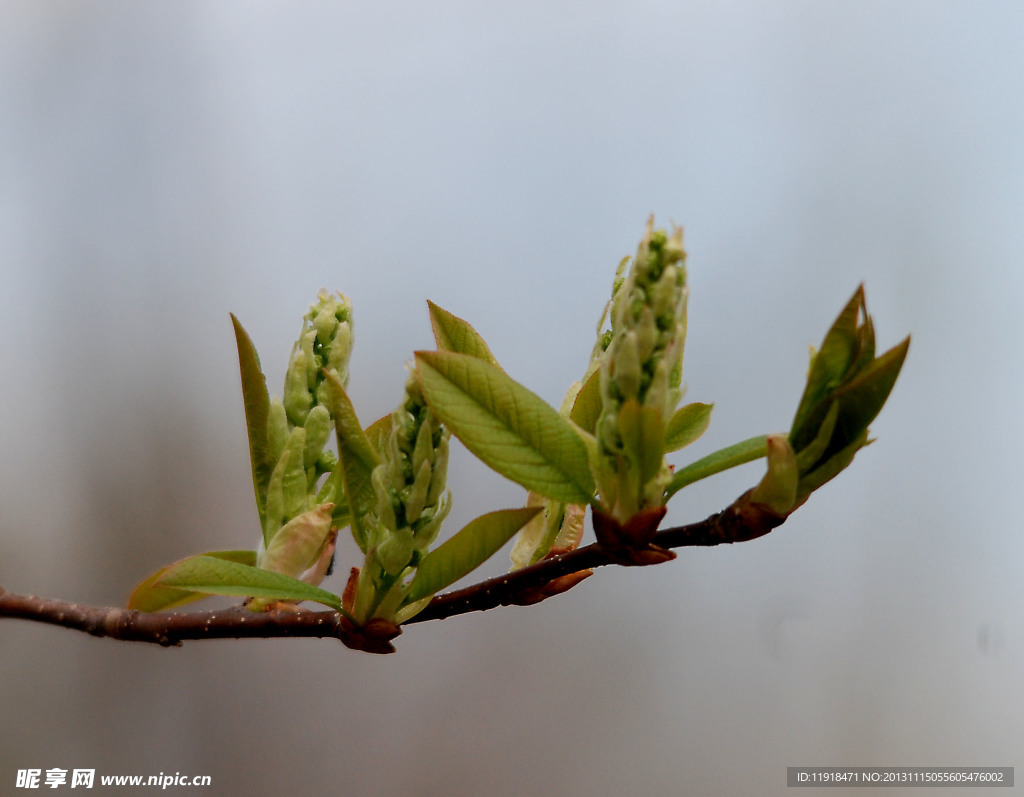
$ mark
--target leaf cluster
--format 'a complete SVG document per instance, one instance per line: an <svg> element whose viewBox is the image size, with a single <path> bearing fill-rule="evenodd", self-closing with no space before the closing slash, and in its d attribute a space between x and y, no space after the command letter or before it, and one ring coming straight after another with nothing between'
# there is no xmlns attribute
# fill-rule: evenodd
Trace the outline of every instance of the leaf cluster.
<svg viewBox="0 0 1024 797"><path fill-rule="evenodd" d="M255 612L316 601L340 613L350 647L376 652L391 652L391 639L441 591L476 569L519 532L512 554L514 571L579 547L585 510L590 507L599 547L611 561L629 565L655 564L675 556L653 542L667 502L686 485L747 462L767 456L766 477L740 500L740 512L775 526L851 462L856 451L868 443L868 428L887 399L906 356L910 338L876 358L874 328L859 287L813 354L807 380L789 434L754 436L677 469L666 457L697 440L709 426L713 404L697 402L679 406L687 292L681 230L666 235L649 223L635 257L621 262L589 362L557 410L505 372L485 341L469 323L428 301L436 349L415 352L406 394L396 410L364 427L346 391L347 373L338 347L328 368L319 353L331 345L321 326L303 334L317 343L317 371L305 370L285 398L304 409L285 416L270 397L254 344L233 314L255 498L262 534L257 551L214 551L190 557L158 570L135 588L128 606L146 613L171 609L207 595L243 596ZM527 490L524 506L485 513L437 545L433 544L452 499L444 492L448 434L454 434L477 459ZM340 596L320 587L339 530L348 527L364 558ZM575 585L585 572L520 597L519 602L532 603ZM338 452L321 452L323 433L313 431L314 422L330 424ZM300 442L293 461L274 423ZM350 318L340 313L345 345L350 347ZM281 495L293 508L281 515Z"/></svg>

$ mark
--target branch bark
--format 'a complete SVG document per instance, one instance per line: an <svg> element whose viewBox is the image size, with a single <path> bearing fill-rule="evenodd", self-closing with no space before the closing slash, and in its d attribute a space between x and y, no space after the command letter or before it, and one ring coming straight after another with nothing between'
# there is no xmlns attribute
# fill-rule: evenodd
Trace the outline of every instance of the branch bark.
<svg viewBox="0 0 1024 797"><path fill-rule="evenodd" d="M16 618L56 625L101 637L178 647L185 640L239 638L280 638L284 637L335 638L352 647L352 626L338 612L309 610L253 612L241 606L215 611L146 613L115 607L94 607L64 601L9 593L0 587L0 618ZM405 624L437 620L475 611L485 611L504 605L529 605L566 590L587 576L593 568L622 563L622 559L596 543L542 561L522 569L435 597L424 610ZM748 500L749 491L726 509L700 522L658 531L650 541L660 549L709 546L750 540L768 533L786 519Z"/></svg>

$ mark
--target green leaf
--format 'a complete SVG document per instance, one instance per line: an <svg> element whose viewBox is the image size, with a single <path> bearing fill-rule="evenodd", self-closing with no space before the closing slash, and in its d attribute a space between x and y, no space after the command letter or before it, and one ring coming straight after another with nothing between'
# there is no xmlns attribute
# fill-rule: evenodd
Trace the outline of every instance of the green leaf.
<svg viewBox="0 0 1024 797"><path fill-rule="evenodd" d="M858 333L857 321L861 314L867 319L863 286L860 286L828 330L820 348L813 356L805 388L795 415L790 437L795 450L800 451L813 436L828 406L820 403L827 393L840 385L850 368L858 358L858 353L868 348L867 343ZM867 327L865 332L871 334L871 328Z"/></svg>
<svg viewBox="0 0 1024 797"><path fill-rule="evenodd" d="M570 419L586 432L593 435L603 406L600 384L600 369L596 368L586 380L580 389L574 401L570 414Z"/></svg>
<svg viewBox="0 0 1024 797"><path fill-rule="evenodd" d="M713 404L691 403L677 409L669 422L665 437L665 453L677 451L700 438L709 426Z"/></svg>
<svg viewBox="0 0 1024 797"><path fill-rule="evenodd" d="M342 478L349 507L353 536L363 553L367 550L369 534L362 521L364 517L376 504L376 497L372 483L372 471L382 461L372 442L363 431L350 400L340 380L330 372L325 371L330 407L335 423L339 454L339 466L342 471Z"/></svg>
<svg viewBox="0 0 1024 797"><path fill-rule="evenodd" d="M332 525L336 528L341 529L351 524L351 513L346 501L342 501L342 504L337 504L332 514ZM335 478L333 473L331 478ZM326 498L323 500L330 500ZM343 488L341 492L343 493Z"/></svg>
<svg viewBox="0 0 1024 797"><path fill-rule="evenodd" d="M501 510L485 514L472 521L455 535L423 558L417 569L406 598L407 603L411 603L435 594L474 570L496 552L521 528L543 509L541 506Z"/></svg>
<svg viewBox="0 0 1024 797"><path fill-rule="evenodd" d="M265 524L266 494L274 464L268 441L268 423L270 407L270 400L266 382L254 344L236 317L230 314L236 339L247 428L253 481L261 529Z"/></svg>
<svg viewBox="0 0 1024 797"><path fill-rule="evenodd" d="M833 478L850 464L858 450L868 443L868 425L873 421L889 396L907 354L909 343L909 337L879 357L868 362L860 372L833 393L828 413L822 422L817 436L797 457L802 475L800 479L798 501L803 501L812 492Z"/></svg>
<svg viewBox="0 0 1024 797"><path fill-rule="evenodd" d="M337 434L350 454L366 464L374 466L380 463L380 459L373 445L362 428L353 406L339 378L325 369L324 374L331 402L331 408Z"/></svg>
<svg viewBox="0 0 1024 797"><path fill-rule="evenodd" d="M910 341L909 337L865 366L862 371L835 392L835 397L841 406L832 443L824 456L829 456L832 451L843 448L852 440L859 437L877 416L888 397L900 372L908 350Z"/></svg>
<svg viewBox="0 0 1024 797"><path fill-rule="evenodd" d="M797 499L797 506L812 492L847 467L859 449L868 443L868 426L880 411L891 391L905 360L909 345L909 337L879 357L875 358L875 336L873 322L867 312L863 289L861 285L827 332L820 351L813 355L807 381L788 439L796 453L796 461L800 475Z"/></svg>
<svg viewBox="0 0 1024 797"><path fill-rule="evenodd" d="M797 504L802 503L813 492L829 481L850 465L857 451L871 442L867 436L866 429L843 449L833 454L807 474L801 477L798 487Z"/></svg>
<svg viewBox="0 0 1024 797"><path fill-rule="evenodd" d="M391 432L393 417L391 412L376 421L366 428L364 433L373 448L382 459Z"/></svg>
<svg viewBox="0 0 1024 797"><path fill-rule="evenodd" d="M829 410L824 417L820 425L817 436L806 445L797 455L798 471L803 474L809 473L825 452L831 440L839 414L839 403L833 400Z"/></svg>
<svg viewBox="0 0 1024 797"><path fill-rule="evenodd" d="M169 587L203 593L229 596L266 598L274 600L313 601L326 605L338 611L342 608L339 596L291 577L232 561L208 556L195 556L171 566L155 584L159 587Z"/></svg>
<svg viewBox="0 0 1024 797"><path fill-rule="evenodd" d="M155 585L167 572L188 560L180 561L161 568L136 586L129 598L127 608L143 612L159 612L201 599L208 596L198 592ZM203 556L226 560L248 565L255 565L257 554L253 551L219 551L200 554Z"/></svg>
<svg viewBox="0 0 1024 797"><path fill-rule="evenodd" d="M498 362L484 340L468 322L452 314L428 300L429 313L434 336L439 350L460 353L481 359L498 367Z"/></svg>
<svg viewBox="0 0 1024 797"><path fill-rule="evenodd" d="M417 371L425 399L435 413L474 455L499 473L529 489L559 501L581 504L589 503L593 495L594 485L583 440L571 422L526 388L516 382L495 365L468 355L450 352L416 352Z"/></svg>
<svg viewBox="0 0 1024 797"><path fill-rule="evenodd" d="M675 472L665 492L666 501L676 492L686 486L700 480L724 471L766 456L767 452L767 435L761 435L746 440L715 452Z"/></svg>

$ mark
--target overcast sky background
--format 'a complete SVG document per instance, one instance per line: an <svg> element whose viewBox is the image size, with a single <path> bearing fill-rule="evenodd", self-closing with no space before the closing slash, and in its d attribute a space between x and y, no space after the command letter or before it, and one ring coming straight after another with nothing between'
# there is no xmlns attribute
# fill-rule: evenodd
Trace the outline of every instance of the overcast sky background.
<svg viewBox="0 0 1024 797"><path fill-rule="evenodd" d="M355 653L329 641L227 641L152 649L14 621L0 623L0 793L12 789L17 768L95 768L98 774L211 774L216 794L596 795L784 794L787 765L1024 766L1024 616L1019 464L1024 233L1024 5L1011 2L342 2L3 2L0 15L0 586L97 605L122 604L135 583L157 567L200 550L254 547L258 538L229 310L241 318L257 346L275 393L304 312L320 287L346 292L356 306L351 395L366 422L394 407L412 350L431 347L426 298L473 322L509 373L555 404L584 366L618 260L635 249L647 215L684 225L691 288L686 398L716 403L710 432L675 460L684 463L753 434L787 430L802 387L808 352L861 281L882 349L914 334L905 370L872 432L879 440L774 534L740 546L680 552L678 561L644 571L607 569L557 601L410 627L390 658ZM457 450L452 459L450 533L484 510L521 504L522 492ZM748 465L677 495L666 522L694 521L725 505L759 479L762 465ZM485 572L505 569L504 551Z"/></svg>

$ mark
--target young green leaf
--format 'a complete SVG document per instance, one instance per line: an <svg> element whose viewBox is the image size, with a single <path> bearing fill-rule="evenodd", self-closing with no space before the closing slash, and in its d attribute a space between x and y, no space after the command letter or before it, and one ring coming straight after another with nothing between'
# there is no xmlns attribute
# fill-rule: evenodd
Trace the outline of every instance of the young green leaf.
<svg viewBox="0 0 1024 797"><path fill-rule="evenodd" d="M809 495L836 476L850 464L858 450L869 444L868 433L866 428L844 448L824 458L813 470L801 476L798 488L797 505L806 500Z"/></svg>
<svg viewBox="0 0 1024 797"><path fill-rule="evenodd" d="M406 598L407 602L414 602L435 594L474 570L497 551L521 528L540 511L543 507L528 507L515 509L500 510L485 514L472 521L455 535L423 558L418 567Z"/></svg>
<svg viewBox="0 0 1024 797"><path fill-rule="evenodd" d="M878 414L888 397L900 372L908 350L910 341L909 337L867 365L848 382L836 391L836 397L841 407L837 426L841 427L840 432L846 431L847 439L859 435L860 430L865 430ZM833 445L829 448L843 448L848 439L837 446Z"/></svg>
<svg viewBox="0 0 1024 797"><path fill-rule="evenodd" d="M828 392L838 387L850 371L852 364L863 359L859 355L873 354L873 328L868 321L863 286L859 286L826 334L820 349L813 354L805 389L798 406L790 436L794 449L800 451L809 442L827 409L827 405L821 401ZM859 327L857 323L861 317L865 322Z"/></svg>
<svg viewBox="0 0 1024 797"><path fill-rule="evenodd" d="M339 596L291 577L232 561L208 556L195 556L172 565L154 585L158 587L169 587L208 594L243 597L269 598L275 600L306 601L318 602L338 611L342 608Z"/></svg>
<svg viewBox="0 0 1024 797"><path fill-rule="evenodd" d="M203 598L208 596L200 592L156 585L168 571L188 560L180 561L161 568L136 586L128 600L127 608L143 612L157 612L177 607ZM252 551L219 551L206 553L200 555L254 566L256 562L256 553Z"/></svg>
<svg viewBox="0 0 1024 797"><path fill-rule="evenodd" d="M340 381L335 375L325 371L331 410L335 422L339 454L339 466L342 470L342 478L349 507L353 536L362 551L366 552L369 535L363 521L364 515L377 504L372 482L372 471L382 461L373 444L363 431L350 400ZM375 437L381 432L377 429Z"/></svg>
<svg viewBox="0 0 1024 797"><path fill-rule="evenodd" d="M816 437L807 444L804 449L797 454L797 464L801 473L809 473L820 460L831 442L840 408L839 402L833 401L827 413L823 418Z"/></svg>
<svg viewBox="0 0 1024 797"><path fill-rule="evenodd" d="M713 404L691 403L677 409L670 419L665 437L665 449L666 453L677 451L697 440L706 430L709 426Z"/></svg>
<svg viewBox="0 0 1024 797"><path fill-rule="evenodd" d="M382 457L384 453L391 430L393 417L391 413L383 416L366 428L364 433L374 450Z"/></svg>
<svg viewBox="0 0 1024 797"><path fill-rule="evenodd" d="M570 419L583 430L591 435L595 433L596 425L602 409L602 401L600 383L600 369L595 369L585 381L576 396L570 414Z"/></svg>
<svg viewBox="0 0 1024 797"><path fill-rule="evenodd" d="M516 382L495 365L468 355L450 352L416 352L417 371L425 399L435 413L473 454L499 473L529 489L556 500L580 504L590 503L594 486L583 441L573 424L529 390Z"/></svg>
<svg viewBox="0 0 1024 797"><path fill-rule="evenodd" d="M270 400L265 377L262 371L256 349L251 339L236 317L230 314L236 339L249 444L253 481L261 528L265 526L265 510L267 489L275 463L268 442L268 423L270 408Z"/></svg>
<svg viewBox="0 0 1024 797"><path fill-rule="evenodd" d="M812 492L848 466L859 448L868 442L868 428L889 396L907 354L909 337L876 359L874 326L867 312L862 285L857 290L826 334L820 350L813 355L805 388L789 434L789 441L795 452L800 475L796 506L800 505Z"/></svg>
<svg viewBox="0 0 1024 797"><path fill-rule="evenodd" d="M766 456L767 452L767 435L760 435L719 450L675 472L665 492L666 501L676 492L686 486L700 480L724 471Z"/></svg>
<svg viewBox="0 0 1024 797"><path fill-rule="evenodd" d="M498 362L484 340L468 322L452 314L428 300L429 313L434 336L439 350L462 353L484 360L496 366Z"/></svg>

